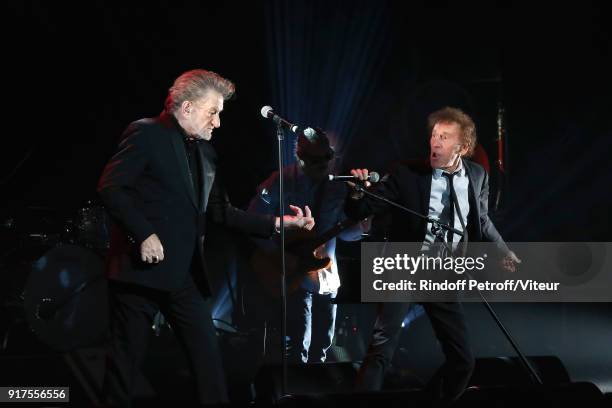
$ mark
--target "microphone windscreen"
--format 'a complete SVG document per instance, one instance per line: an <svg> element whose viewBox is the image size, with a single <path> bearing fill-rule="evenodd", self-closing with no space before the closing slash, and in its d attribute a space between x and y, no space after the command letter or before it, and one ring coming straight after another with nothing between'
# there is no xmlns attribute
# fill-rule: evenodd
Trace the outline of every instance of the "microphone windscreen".
<svg viewBox="0 0 612 408"><path fill-rule="evenodd" d="M268 118L270 113L273 112L273 108L270 106L265 106L261 108L261 114L264 118Z"/></svg>

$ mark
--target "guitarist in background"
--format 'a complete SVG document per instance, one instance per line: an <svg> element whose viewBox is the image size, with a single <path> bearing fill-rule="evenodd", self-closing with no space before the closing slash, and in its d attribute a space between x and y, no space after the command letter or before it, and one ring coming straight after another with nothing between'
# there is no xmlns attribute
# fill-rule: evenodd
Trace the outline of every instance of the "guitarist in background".
<svg viewBox="0 0 612 408"><path fill-rule="evenodd" d="M335 255L336 240L334 236L316 249L315 256L321 258L329 258L330 262L327 267L299 275L297 280L289 277L289 269L296 266L295 262L287 260L287 358L290 363L325 362L327 350L331 347L335 328L336 306L333 302L341 285ZM317 128L316 135L309 137L299 133L296 153L298 162L284 168L285 203L291 203L297 206L309 206L317 223L313 232L317 236L330 231L339 223L347 220L343 210L347 193L346 183L332 182L328 180L334 152L325 133ZM279 213L278 180L279 175L277 170L258 187L256 196L251 200L248 211L261 214L275 215ZM340 238L347 241L358 241L367 227L366 221L338 229ZM272 241L256 240L257 247L268 251L280 248L278 240ZM295 242L301 238L293 234L286 234L287 242ZM280 275L276 270L271 278L280 280ZM290 211L288 204L284 212ZM291 285L292 280L298 285Z"/></svg>

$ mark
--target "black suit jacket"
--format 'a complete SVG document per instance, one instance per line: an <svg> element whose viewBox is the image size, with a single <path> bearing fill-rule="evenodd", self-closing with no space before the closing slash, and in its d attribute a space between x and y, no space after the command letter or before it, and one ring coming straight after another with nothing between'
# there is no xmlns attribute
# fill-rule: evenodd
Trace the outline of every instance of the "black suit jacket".
<svg viewBox="0 0 612 408"><path fill-rule="evenodd" d="M399 204L425 215L429 213L429 205L432 175L432 169L427 160L401 162L395 164L381 182L372 186L371 191ZM487 241L496 243L498 248L505 254L509 251L503 239L488 216L488 197L489 193L488 176L483 167L471 161L462 160L469 180L468 195L470 209L467 217L468 221L467 227L469 240L475 242ZM392 222L389 227L388 236L391 241L402 242L423 242L427 231L427 221L395 208L381 201L366 196L359 200L347 199L345 208L347 216L354 219L362 219L371 214L378 215L391 214Z"/></svg>
<svg viewBox="0 0 612 408"><path fill-rule="evenodd" d="M198 143L197 153L201 162L201 200L197 200L189 170L184 141L184 133L172 115L162 113L159 117L139 120L130 124L124 133L117 152L105 167L98 186L98 191L115 224L111 233L111 245L108 258L108 276L112 279L164 290L174 290L182 285L193 265L205 273L203 246L207 220L224 224L256 236L269 237L274 231L273 217L250 214L231 206L216 174L217 157L211 145L205 141ZM158 235L163 246L165 259L157 264L147 264L140 260L140 244L153 233ZM210 291L207 279L202 279L204 289Z"/></svg>

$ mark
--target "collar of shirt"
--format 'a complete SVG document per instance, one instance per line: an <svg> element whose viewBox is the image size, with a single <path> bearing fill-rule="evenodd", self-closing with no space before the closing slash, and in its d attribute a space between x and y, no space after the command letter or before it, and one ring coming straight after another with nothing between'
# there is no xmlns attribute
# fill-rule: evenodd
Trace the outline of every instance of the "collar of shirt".
<svg viewBox="0 0 612 408"><path fill-rule="evenodd" d="M205 139L196 137L192 137L188 136L189 137L184 137L184 141L187 146L188 147L192 147L198 144L204 144L202 143L206 140Z"/></svg>
<svg viewBox="0 0 612 408"><path fill-rule="evenodd" d="M464 177L465 175L465 168L463 164L463 160L461 159L460 158L458 166L453 173L460 177ZM437 168L433 168L433 177L436 181L437 180L441 177L443 173L450 173L441 169Z"/></svg>

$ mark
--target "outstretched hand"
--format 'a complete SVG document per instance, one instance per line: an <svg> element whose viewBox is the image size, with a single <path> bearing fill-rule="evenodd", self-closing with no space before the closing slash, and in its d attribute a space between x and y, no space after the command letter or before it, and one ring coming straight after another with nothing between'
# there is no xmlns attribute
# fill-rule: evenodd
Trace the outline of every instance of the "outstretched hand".
<svg viewBox="0 0 612 408"><path fill-rule="evenodd" d="M315 224L315 220L312 216L310 208L307 206L304 207L304 212L300 207L289 205L290 209L294 212L294 215L284 215L283 219L285 228L300 228L311 231ZM276 220L276 225L277 229L280 228L280 220L278 217Z"/></svg>

